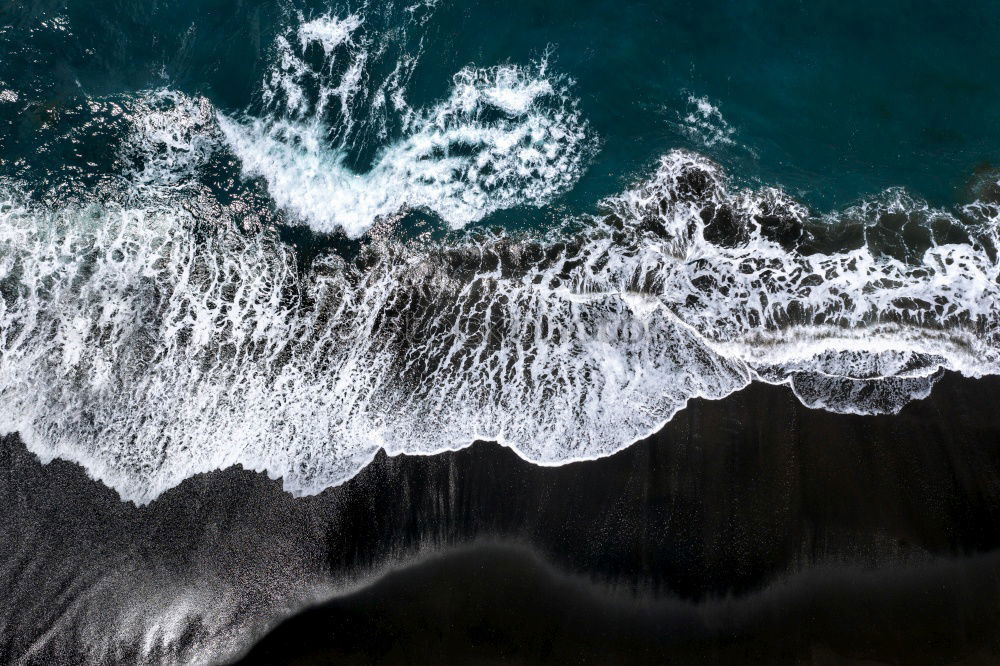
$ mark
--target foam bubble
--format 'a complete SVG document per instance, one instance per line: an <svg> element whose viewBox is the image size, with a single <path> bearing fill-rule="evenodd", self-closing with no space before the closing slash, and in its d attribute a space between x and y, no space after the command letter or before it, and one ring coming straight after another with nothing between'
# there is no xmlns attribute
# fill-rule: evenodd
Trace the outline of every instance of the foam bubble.
<svg viewBox="0 0 1000 666"><path fill-rule="evenodd" d="M315 42L321 45L324 51L328 54L336 47L352 40L353 33L359 29L363 21L356 15L350 15L343 19L326 15L301 24L297 32L301 47L304 50L310 42Z"/></svg>
<svg viewBox="0 0 1000 666"><path fill-rule="evenodd" d="M123 146L123 158L132 166L131 181L137 186L184 186L192 183L198 169L204 165L218 146L219 136L214 109L205 97L193 98L173 90L161 89L138 97L128 106L132 123L131 132Z"/></svg>
<svg viewBox="0 0 1000 666"><path fill-rule="evenodd" d="M736 130L726 121L719 108L706 97L700 97L693 95L688 95L686 112L680 115L680 124L684 133L710 148L719 145L735 145L735 138Z"/></svg>
<svg viewBox="0 0 1000 666"><path fill-rule="evenodd" d="M382 448L390 453L426 454L463 447L480 438L499 440L533 462L547 465L608 455L660 427L693 397L720 398L756 380L789 384L805 404L841 412L891 413L929 392L943 368L974 376L1000 372L997 312L996 206L981 203L953 215L918 203L907 214L934 226L945 216L963 215L966 242L915 241L906 261L867 246L823 253L809 246L831 227L776 190L732 190L718 167L699 156L678 152L666 156L650 179L602 204L605 211L546 241L476 233L452 246L384 240L367 244L357 264L326 256L302 274L291 251L266 230L243 235L226 219L241 214L239 207L200 208L203 197L183 191L184 206L149 195L143 207L36 208L11 195L0 209L0 432L18 431L37 455L75 460L131 501L146 502L193 474L236 464L282 478L291 493L314 493L352 477Z"/></svg>
<svg viewBox="0 0 1000 666"><path fill-rule="evenodd" d="M404 88L417 59L401 58L392 73L380 83L368 80L367 66L374 48L362 33L362 20L352 16L342 20L324 16L299 26L295 39L284 37L278 39L279 64L268 75L264 89L265 116L238 118L220 115L219 123L227 144L239 158L245 175L263 178L275 203L290 214L292 221L304 223L321 232L341 231L358 238L380 219L410 208L432 211L456 229L504 208L541 205L568 188L578 178L589 149L586 127L569 92L569 81L549 74L545 61L531 67L505 65L486 68L466 67L454 75L449 97L426 109L412 109L405 100ZM359 173L346 166L347 156L359 133L377 120L381 136L386 136L386 100L390 101L403 131L401 137L379 152L369 172ZM318 66L306 56L311 44L319 44L324 55Z"/></svg>

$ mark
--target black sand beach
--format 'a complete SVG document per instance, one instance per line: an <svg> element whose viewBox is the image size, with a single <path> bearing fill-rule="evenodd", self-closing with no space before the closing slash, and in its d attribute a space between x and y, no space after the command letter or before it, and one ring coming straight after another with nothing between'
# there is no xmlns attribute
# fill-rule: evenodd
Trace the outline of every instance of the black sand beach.
<svg viewBox="0 0 1000 666"><path fill-rule="evenodd" d="M498 546L481 546L449 553L385 577L364 590L303 613L275 629L239 664L446 663L881 663L930 664L955 663L992 663L1000 649L998 591L1000 584L1000 553L874 568L840 565L816 566L774 582L756 592L697 603L669 597L630 596L622 591L563 576L526 551Z"/></svg>
<svg viewBox="0 0 1000 666"><path fill-rule="evenodd" d="M0 666L282 666L286 664L1000 664L1000 75L1000 2L553 0L0 0Z"/></svg>
<svg viewBox="0 0 1000 666"><path fill-rule="evenodd" d="M143 639L168 659L192 658L205 636L226 636L233 656L279 623L246 657L245 663L500 662L858 663L989 663L1000 656L1000 420L995 403L1000 379L969 380L948 374L928 399L910 404L896 416L838 415L803 407L785 387L757 385L719 402L694 401L658 434L607 459L548 468L534 466L489 442L435 457L379 457L359 476L318 496L296 499L262 475L234 468L191 479L144 508L125 503L70 462L42 465L14 438L3 439L0 530L13 537L0 544L1 594L20 610L0 644L0 662L73 663L87 639L78 632L97 617L153 616L180 603L152 590L185 590L181 630ZM251 634L225 634L229 616L252 627ZM280 624L299 608L330 600ZM33 652L41 635L59 636Z"/></svg>

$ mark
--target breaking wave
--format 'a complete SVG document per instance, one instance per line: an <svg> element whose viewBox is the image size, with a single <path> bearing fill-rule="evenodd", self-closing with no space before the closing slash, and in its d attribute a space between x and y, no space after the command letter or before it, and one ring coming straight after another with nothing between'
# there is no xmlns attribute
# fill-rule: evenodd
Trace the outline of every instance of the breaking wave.
<svg viewBox="0 0 1000 666"><path fill-rule="evenodd" d="M499 440L533 463L553 464L608 455L659 428L693 397L720 399L755 380L788 384L805 404L840 412L891 413L927 393L945 368L973 376L999 372L997 206L984 201L947 213L893 190L839 213L817 218L777 189L736 189L714 163L693 153L666 154L650 178L542 239L476 231L457 241L370 239L353 261L326 254L305 268L271 230L243 231L247 207L240 199L223 206L197 187L146 197L142 206L99 205L44 208L9 190L0 214L0 431L17 432L39 457L73 459L128 499L142 504L194 474L237 464L281 478L291 493L316 493L357 473L377 452L425 454L463 447L477 439ZM176 140L185 156L193 143Z"/></svg>
<svg viewBox="0 0 1000 666"><path fill-rule="evenodd" d="M298 222L327 233L338 230L357 238L379 221L411 208L430 210L456 229L499 210L521 206L541 206L573 185L591 148L587 128L568 90L570 81L549 73L546 60L530 67L503 65L484 68L468 66L454 75L448 98L426 109L411 109L405 98L406 86L419 55L395 54L396 66L382 80L371 80L374 61L384 56L364 35L363 21L355 15L342 19L325 16L300 24L294 32L278 39L276 65L266 76L263 89L264 117L247 116L238 120L221 114L218 123L229 147L240 160L244 175L263 178L274 202ZM399 125L400 138L377 152L370 169L362 173L348 166L348 151L372 135L385 140L395 120Z"/></svg>
<svg viewBox="0 0 1000 666"><path fill-rule="evenodd" d="M145 503L194 474L238 464L280 478L293 493L315 493L355 475L377 452L429 454L492 438L537 464L554 464L609 455L657 429L694 397L719 399L756 381L787 384L805 405L839 412L890 413L927 394L945 369L973 376L1000 373L998 228L1000 197L987 186L977 202L955 210L938 210L900 190L890 190L848 209L818 217L777 188L739 188L708 158L681 150L666 154L644 181L545 234L525 235L477 230L439 240L365 231L410 209L429 211L458 228L500 209L542 205L574 184L593 149L593 137L570 93L571 82L550 72L546 58L531 66L464 67L443 99L416 110L407 101L407 86L422 49L367 36L362 17L306 19L278 39L256 113L226 115L205 100L165 89L103 106L130 130L121 148L120 192L97 203L43 203L11 184L0 190L0 432L18 432L36 455L74 460L129 500ZM284 222L361 239L357 257L323 254L307 263L275 231ZM709 101L692 97L687 122L706 144L731 142L732 130ZM264 184L269 201L229 180L223 196L203 176L223 162ZM357 156L373 146L366 169Z"/></svg>

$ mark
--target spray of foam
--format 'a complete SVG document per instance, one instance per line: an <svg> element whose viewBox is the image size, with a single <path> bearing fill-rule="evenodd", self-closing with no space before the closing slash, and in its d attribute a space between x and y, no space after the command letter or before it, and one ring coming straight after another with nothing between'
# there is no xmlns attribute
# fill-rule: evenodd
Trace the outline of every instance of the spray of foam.
<svg viewBox="0 0 1000 666"><path fill-rule="evenodd" d="M690 94L687 99L687 108L685 113L679 115L680 127L685 134L709 148L717 146L734 146L736 130L728 123L717 106L713 105L707 97L698 97Z"/></svg>
<svg viewBox="0 0 1000 666"><path fill-rule="evenodd" d="M199 168L205 164L218 146L220 137L213 107L204 97L193 98L165 88L137 98L126 106L132 120L131 131L123 145L122 155L125 163L131 166L129 175L132 185L148 193L167 188L184 189L193 183Z"/></svg>
<svg viewBox="0 0 1000 666"><path fill-rule="evenodd" d="M264 118L219 116L220 130L248 176L263 178L275 203L296 219L323 233L340 229L353 238L360 236L377 221L412 207L432 211L456 229L506 207L541 205L570 187L578 177L588 152L587 131L564 79L549 74L544 61L530 68L506 65L489 68L466 67L454 76L448 98L426 110L413 110L405 101L403 90L417 59L403 58L383 82L368 81L366 64L379 55L360 33L363 22L353 15L344 20L325 17L301 24L293 35L278 39L278 63L265 80ZM380 151L368 173L356 173L345 164L349 150L377 119L376 134L387 134L386 114L391 110L399 115L402 138Z"/></svg>
<svg viewBox="0 0 1000 666"><path fill-rule="evenodd" d="M531 461L547 465L608 455L658 428L693 397L720 398L756 380L789 384L806 404L844 412L892 412L928 392L943 368L975 376L1000 371L996 247L997 207L983 202L954 215L891 196L842 213L840 224L808 219L805 210L778 190L732 190L717 167L699 156L678 152L665 156L651 179L603 203L603 212L546 241L477 234L456 245L372 240L356 264L325 256L304 274L272 232L239 233L243 205L224 206L193 190L141 195L131 207L40 208L9 192L0 211L0 432L17 432L44 461L57 456L78 462L129 500L144 503L193 474L238 464L279 477L293 493L315 493L355 475L377 452L425 454L461 447L483 437L503 442ZM879 224L928 230L906 260L880 250L875 240L823 251L823 235L854 225L875 229L867 215L880 215ZM474 106L485 89L470 83Z"/></svg>
<svg viewBox="0 0 1000 666"><path fill-rule="evenodd" d="M294 34L279 36L276 43L277 63L267 74L263 94L266 109L282 112L290 118L321 122L328 111L337 113L342 125L336 130L347 135L356 120L352 113L352 100L359 95L365 95L363 80L371 46L367 41L355 37L363 22L357 15L351 15L342 20L335 17L325 16L300 24ZM310 46L316 46L322 53L322 61L317 67L307 59L306 53Z"/></svg>

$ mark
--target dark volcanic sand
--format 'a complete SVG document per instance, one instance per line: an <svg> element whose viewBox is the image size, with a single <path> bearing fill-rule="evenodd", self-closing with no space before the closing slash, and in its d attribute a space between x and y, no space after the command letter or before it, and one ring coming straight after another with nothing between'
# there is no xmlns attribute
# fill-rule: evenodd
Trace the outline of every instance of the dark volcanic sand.
<svg viewBox="0 0 1000 666"><path fill-rule="evenodd" d="M949 374L926 400L911 404L898 416L870 417L831 414L802 407L784 387L757 385L719 402L694 401L659 433L610 458L553 468L535 467L493 443L433 457L378 457L358 478L316 497L294 499L262 475L233 469L193 478L146 507L135 508L67 462L43 466L13 437L0 446L0 530L16 537L0 543L0 595L4 600L0 662L13 661L54 625L60 629L28 663L73 663L80 629L130 604L155 604L144 591L206 584L231 591L224 609L233 627L246 627L244 642L317 594L317 580L377 582L286 622L249 654L252 663L324 663L385 657L399 661L482 660L626 661L735 662L878 660L897 663L988 662L1000 655L1000 378L969 381ZM218 634L195 622L180 638L156 648L163 659L183 658ZM118 647L118 659L134 660L134 652ZM388 566L404 567L384 577L376 575ZM421 552L421 564L404 566Z"/></svg>
<svg viewBox="0 0 1000 666"><path fill-rule="evenodd" d="M618 590L571 579L555 571L528 552L495 546L481 546L444 555L389 575L361 591L307 611L278 627L252 650L240 666L284 664L405 663L700 663L834 663L876 661L907 664L994 663L999 648L997 594L1000 581L1000 554L874 569L820 565L747 595L702 603L631 597Z"/></svg>

